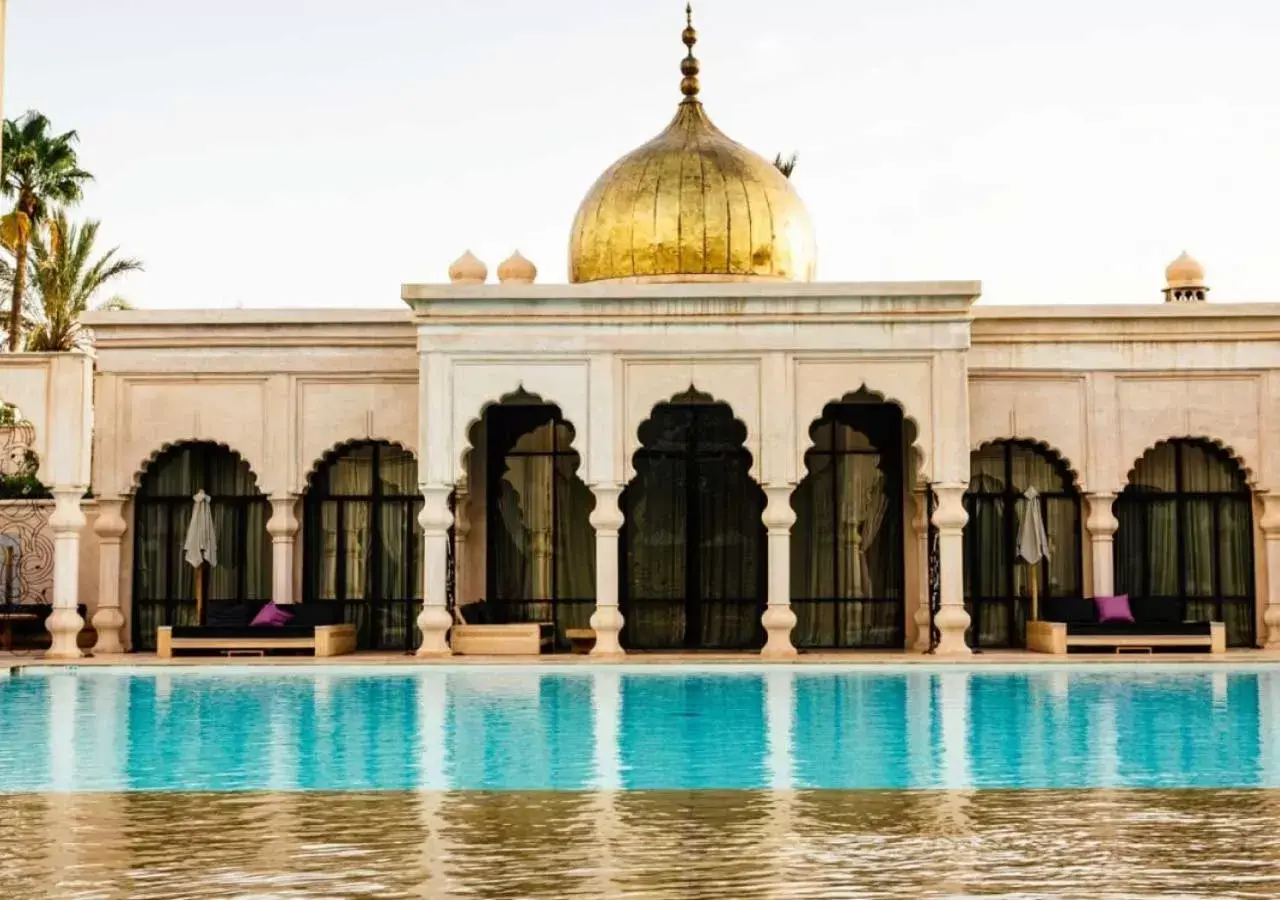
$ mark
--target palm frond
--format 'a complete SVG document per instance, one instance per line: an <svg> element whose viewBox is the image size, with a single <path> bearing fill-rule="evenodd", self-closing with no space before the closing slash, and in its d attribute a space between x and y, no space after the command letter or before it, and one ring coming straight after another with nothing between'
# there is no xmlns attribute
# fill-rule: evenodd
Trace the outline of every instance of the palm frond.
<svg viewBox="0 0 1280 900"><path fill-rule="evenodd" d="M775 158L774 165L786 178L790 179L795 169L798 162L798 153L792 152L789 157L784 158L782 154L778 153Z"/></svg>

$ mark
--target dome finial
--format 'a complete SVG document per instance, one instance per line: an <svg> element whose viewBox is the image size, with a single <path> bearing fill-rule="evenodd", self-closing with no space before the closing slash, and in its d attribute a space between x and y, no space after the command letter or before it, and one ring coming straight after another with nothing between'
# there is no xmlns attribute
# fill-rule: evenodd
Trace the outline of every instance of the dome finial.
<svg viewBox="0 0 1280 900"><path fill-rule="evenodd" d="M700 88L698 76L700 69L700 64L693 54L693 48L697 41L697 33L692 24L692 10L691 3L686 3L686 27L682 34L682 39L688 50L687 56L682 62L681 67L682 75L681 90L687 103L696 103Z"/></svg>

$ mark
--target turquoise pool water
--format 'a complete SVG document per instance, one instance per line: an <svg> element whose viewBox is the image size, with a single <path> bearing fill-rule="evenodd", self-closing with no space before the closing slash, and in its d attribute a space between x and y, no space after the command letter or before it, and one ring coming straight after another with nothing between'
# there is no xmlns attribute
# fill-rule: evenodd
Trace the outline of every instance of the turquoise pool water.
<svg viewBox="0 0 1280 900"><path fill-rule="evenodd" d="M1132 788L1280 788L1280 669L1143 665L1024 669L745 667L546 668L468 667L361 670L275 668L26 670L0 681L0 793L316 791L706 791Z"/></svg>

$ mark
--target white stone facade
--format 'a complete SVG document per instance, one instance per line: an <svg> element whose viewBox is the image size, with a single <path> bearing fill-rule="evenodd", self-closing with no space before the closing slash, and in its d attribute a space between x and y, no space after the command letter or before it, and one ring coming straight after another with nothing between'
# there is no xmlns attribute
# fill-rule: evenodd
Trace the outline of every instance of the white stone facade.
<svg viewBox="0 0 1280 900"><path fill-rule="evenodd" d="M469 473L472 429L486 407L522 390L557 405L574 428L581 477L595 495L598 654L620 654L617 571L618 495L632 476L639 426L656 406L691 388L729 405L746 430L753 475L767 496L768 566L765 656L792 656L788 570L791 492L804 474L810 427L827 404L864 389L902 407L909 443L909 490L934 487L941 564L940 654L966 654L961 544L971 451L990 441L1015 438L1044 444L1066 460L1085 499L1084 569L1087 592L1102 596L1114 586L1110 546L1117 526L1111 508L1137 458L1161 440L1194 436L1222 446L1239 462L1255 495L1257 630L1260 645L1280 645L1280 305L1175 304L1114 307L975 307L977 283L867 284L463 285L404 287L408 311L141 311L91 314L96 340L92 485L99 511L86 534L69 491L87 485L88 428L64 411L35 423L61 505L61 561L71 566L70 534L92 543L99 576L78 599L91 609L102 653L129 641L132 497L147 463L166 447L191 439L223 443L244 458L272 506L273 597L285 603L301 600L302 543L297 537L308 476L328 450L352 440L371 438L399 444L417 455L423 497L424 595L422 656L448 653L445 587L451 492L460 487L459 596L478 591L477 540L467 538L477 501ZM906 509L907 647L924 647L924 510L917 504ZM0 363L0 398L27 411L48 406L31 393L32 367L59 373L70 365L84 380L89 360L71 357L11 357Z"/></svg>

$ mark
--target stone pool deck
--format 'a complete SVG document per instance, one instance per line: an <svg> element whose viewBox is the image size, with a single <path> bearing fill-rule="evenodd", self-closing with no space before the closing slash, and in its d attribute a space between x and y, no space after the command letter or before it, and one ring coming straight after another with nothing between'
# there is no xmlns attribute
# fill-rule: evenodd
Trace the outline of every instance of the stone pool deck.
<svg viewBox="0 0 1280 900"><path fill-rule="evenodd" d="M424 660L407 653L364 652L320 659L302 656L234 657L205 656L162 659L147 653L86 657L76 660L44 660L39 651L0 652L0 667L49 666L202 666L235 665L343 667L362 666L507 665L561 667L592 665L748 664L753 665L955 665L972 666L995 665L1048 665L1116 663L1125 665L1187 663L1221 665L1280 663L1280 650L1234 650L1218 657L1205 653L1117 654L1113 653L1053 655L1020 650L993 650L962 657L937 657L916 652L862 651L805 653L790 661L765 660L753 653L632 653L619 660L598 660L585 655L559 654L536 656L457 656Z"/></svg>

